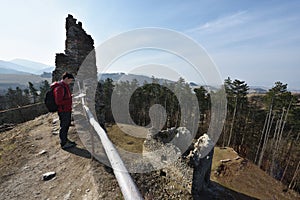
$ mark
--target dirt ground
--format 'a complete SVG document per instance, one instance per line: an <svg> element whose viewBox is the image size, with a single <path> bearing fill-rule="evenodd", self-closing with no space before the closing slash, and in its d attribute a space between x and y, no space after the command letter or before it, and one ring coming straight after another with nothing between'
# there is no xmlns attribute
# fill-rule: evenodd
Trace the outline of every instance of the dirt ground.
<svg viewBox="0 0 300 200"><path fill-rule="evenodd" d="M113 173L100 163L91 160L90 154L82 146L79 139L75 133L74 127L70 127L69 138L78 144L76 148L65 151L60 148L59 142L59 138L57 134L59 122L53 123L58 116L55 114L47 114L20 125L9 131L0 134L0 193L0 199L65 199L121 199L121 193L113 174ZM57 174L53 179L46 181L43 180L43 174L53 171Z"/></svg>

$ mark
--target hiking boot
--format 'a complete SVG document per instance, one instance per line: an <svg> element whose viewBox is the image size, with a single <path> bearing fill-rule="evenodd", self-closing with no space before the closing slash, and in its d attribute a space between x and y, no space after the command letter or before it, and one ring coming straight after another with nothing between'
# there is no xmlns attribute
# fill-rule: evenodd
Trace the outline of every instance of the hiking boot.
<svg viewBox="0 0 300 200"><path fill-rule="evenodd" d="M65 144L60 147L65 150L66 149L67 149L77 146L75 144L68 142L65 143Z"/></svg>

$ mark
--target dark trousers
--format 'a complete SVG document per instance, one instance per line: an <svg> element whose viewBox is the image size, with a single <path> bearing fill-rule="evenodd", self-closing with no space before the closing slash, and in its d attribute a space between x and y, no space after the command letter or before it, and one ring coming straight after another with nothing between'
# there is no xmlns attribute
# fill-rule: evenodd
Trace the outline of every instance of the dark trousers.
<svg viewBox="0 0 300 200"><path fill-rule="evenodd" d="M60 140L60 144L63 145L67 142L67 135L71 121L71 112L58 112L60 123L60 129L59 134Z"/></svg>

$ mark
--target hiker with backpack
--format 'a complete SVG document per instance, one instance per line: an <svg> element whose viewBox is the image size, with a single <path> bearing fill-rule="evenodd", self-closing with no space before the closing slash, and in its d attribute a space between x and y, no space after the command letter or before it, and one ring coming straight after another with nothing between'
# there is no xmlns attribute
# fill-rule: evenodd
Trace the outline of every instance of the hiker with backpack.
<svg viewBox="0 0 300 200"><path fill-rule="evenodd" d="M67 135L68 133L69 127L71 123L72 101L72 97L69 85L71 84L74 79L74 77L72 74L65 72L62 77L62 80L58 82L55 82L50 86L53 92L53 94L57 108L58 116L59 114L60 126L59 136L60 138L60 144L62 148L63 149L67 149L76 146L76 143L69 140Z"/></svg>

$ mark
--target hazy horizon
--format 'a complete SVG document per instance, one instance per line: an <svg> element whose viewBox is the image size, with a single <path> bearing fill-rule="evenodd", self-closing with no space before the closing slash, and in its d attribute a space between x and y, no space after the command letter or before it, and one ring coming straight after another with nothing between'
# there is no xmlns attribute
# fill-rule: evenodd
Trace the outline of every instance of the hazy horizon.
<svg viewBox="0 0 300 200"><path fill-rule="evenodd" d="M105 77L108 74L112 75L117 74L131 75L144 76L150 79L152 78L152 76L157 79L162 79L175 82L179 80L179 78L185 78L181 76L174 78L167 78L163 76L157 75L159 74L153 75L149 74L141 72L142 73L134 73L123 71L111 71L107 73L104 73ZM0 79L0 84L3 80L6 84L9 80L9 82L14 82L14 79L12 79L13 75L22 76L27 76L31 74L32 75L41 76L38 74L34 74L29 72L25 70L24 72L30 74L2 74L0 71L0 75L5 75L5 77L1 76ZM275 81L274 84L272 86L258 85L252 85L248 83L248 82L244 80L248 85L250 88L250 90L256 88L258 88L266 90L271 89L274 85L275 87ZM184 79L186 82L190 83L194 83L198 85L199 86L209 86L204 83L200 83ZM288 90L293 91L300 91L300 87L298 88L290 88L288 85ZM242 79L229 77L233 80L236 79L240 80ZM6 61L9 62L11 61Z"/></svg>

